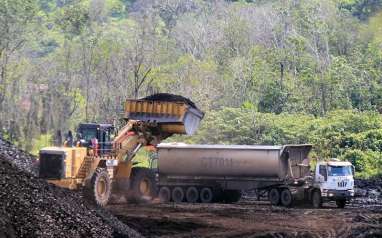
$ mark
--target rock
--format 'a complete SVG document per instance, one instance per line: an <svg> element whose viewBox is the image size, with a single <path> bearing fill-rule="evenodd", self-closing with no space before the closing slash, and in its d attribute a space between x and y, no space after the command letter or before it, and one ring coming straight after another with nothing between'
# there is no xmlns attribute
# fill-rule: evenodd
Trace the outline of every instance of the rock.
<svg viewBox="0 0 382 238"><path fill-rule="evenodd" d="M380 197L381 193L379 192L375 189L371 190L368 192L369 197L373 198L377 198Z"/></svg>
<svg viewBox="0 0 382 238"><path fill-rule="evenodd" d="M367 195L367 191L366 189L356 188L355 189L355 196L364 197L368 196Z"/></svg>

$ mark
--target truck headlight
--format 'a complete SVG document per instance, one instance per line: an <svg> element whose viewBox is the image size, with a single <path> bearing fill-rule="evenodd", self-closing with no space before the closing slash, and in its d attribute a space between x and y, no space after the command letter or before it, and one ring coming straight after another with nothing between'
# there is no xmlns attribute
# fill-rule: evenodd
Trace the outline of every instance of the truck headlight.
<svg viewBox="0 0 382 238"><path fill-rule="evenodd" d="M335 195L333 193L329 193L328 196L331 197Z"/></svg>

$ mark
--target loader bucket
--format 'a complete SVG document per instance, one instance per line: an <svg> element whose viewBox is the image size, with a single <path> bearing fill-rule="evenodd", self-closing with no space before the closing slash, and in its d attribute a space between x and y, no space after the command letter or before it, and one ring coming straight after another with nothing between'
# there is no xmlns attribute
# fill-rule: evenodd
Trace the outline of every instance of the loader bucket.
<svg viewBox="0 0 382 238"><path fill-rule="evenodd" d="M200 122L204 115L204 113L196 107L194 103L188 99L181 96L161 93L162 94L157 94L141 99L130 99L125 102L125 119L137 120L147 122L153 122L157 123L162 131L172 134L186 134L191 135L198 129Z"/></svg>

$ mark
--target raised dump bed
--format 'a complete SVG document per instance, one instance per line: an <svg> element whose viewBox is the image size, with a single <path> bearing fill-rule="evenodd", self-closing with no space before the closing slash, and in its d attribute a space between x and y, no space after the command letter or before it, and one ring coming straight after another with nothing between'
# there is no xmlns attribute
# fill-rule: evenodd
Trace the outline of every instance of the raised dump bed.
<svg viewBox="0 0 382 238"><path fill-rule="evenodd" d="M125 118L135 120L158 123L162 131L170 133L193 135L192 134L196 131L199 126L200 122L204 115L204 113L200 110L188 99L180 96L169 94L157 94L146 98L140 99L128 99L125 104Z"/></svg>

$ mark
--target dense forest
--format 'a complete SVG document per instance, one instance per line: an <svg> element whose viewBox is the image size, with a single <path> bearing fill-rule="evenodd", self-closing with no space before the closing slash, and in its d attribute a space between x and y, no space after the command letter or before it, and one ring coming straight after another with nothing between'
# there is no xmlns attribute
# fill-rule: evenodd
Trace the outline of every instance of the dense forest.
<svg viewBox="0 0 382 238"><path fill-rule="evenodd" d="M119 117L125 98L139 98L153 93L170 92L191 98L207 114L201 129L194 137L177 137L174 139L197 143L278 144L289 143L312 143L317 145L312 157L323 158L337 157L353 161L360 176L373 176L382 172L382 26L382 0L290 0L270 1L129 0L0 0L0 127L2 135L30 151L50 143L57 130L66 131L85 121L108 122Z"/></svg>

